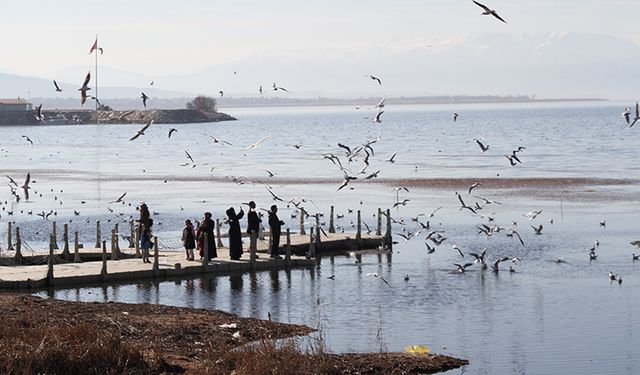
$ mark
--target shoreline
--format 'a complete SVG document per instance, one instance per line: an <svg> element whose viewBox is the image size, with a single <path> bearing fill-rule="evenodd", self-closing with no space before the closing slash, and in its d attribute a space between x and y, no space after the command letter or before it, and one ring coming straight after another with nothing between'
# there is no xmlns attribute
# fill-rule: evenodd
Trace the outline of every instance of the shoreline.
<svg viewBox="0 0 640 375"><path fill-rule="evenodd" d="M306 373L365 374L388 373L418 374L445 371L466 365L469 361L436 354L415 355L404 353L328 353L323 345L322 338L310 352L298 349L293 337L307 335L318 330L303 325L287 324L252 318L246 318L220 311L150 304L102 303L73 302L42 298L24 294L2 293L0 297L0 312L5 318L5 328L0 334L0 368L3 373L45 372L64 373L87 370L97 373L108 371L129 374L183 373L188 374L213 373L260 374L267 370L283 373ZM273 340L285 340L279 345Z"/></svg>

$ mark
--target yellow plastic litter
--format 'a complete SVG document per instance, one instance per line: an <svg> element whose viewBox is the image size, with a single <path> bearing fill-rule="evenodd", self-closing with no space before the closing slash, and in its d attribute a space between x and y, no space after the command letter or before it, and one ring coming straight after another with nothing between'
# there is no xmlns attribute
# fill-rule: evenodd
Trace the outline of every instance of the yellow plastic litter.
<svg viewBox="0 0 640 375"><path fill-rule="evenodd" d="M426 345L416 344L418 345L406 346L404 349L405 352L415 354L426 354L430 352L430 350Z"/></svg>

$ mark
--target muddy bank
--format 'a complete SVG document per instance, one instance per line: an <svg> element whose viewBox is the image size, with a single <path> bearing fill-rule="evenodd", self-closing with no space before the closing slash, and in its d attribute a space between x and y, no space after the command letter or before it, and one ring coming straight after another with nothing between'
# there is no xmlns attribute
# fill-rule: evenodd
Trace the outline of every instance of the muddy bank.
<svg viewBox="0 0 640 375"><path fill-rule="evenodd" d="M331 354L324 352L321 342L311 353L301 351L291 342L277 347L270 340L308 334L314 330L305 326L285 324L251 318L242 318L225 312L144 304L66 302L20 294L0 294L0 313L3 317L3 329L0 333L0 372L7 374L38 373L74 373L97 374L108 373L131 374L159 374L163 373L212 374L232 373L239 374L289 373L352 374L418 374L438 372L466 365L467 361L439 355L412 355L400 353Z"/></svg>

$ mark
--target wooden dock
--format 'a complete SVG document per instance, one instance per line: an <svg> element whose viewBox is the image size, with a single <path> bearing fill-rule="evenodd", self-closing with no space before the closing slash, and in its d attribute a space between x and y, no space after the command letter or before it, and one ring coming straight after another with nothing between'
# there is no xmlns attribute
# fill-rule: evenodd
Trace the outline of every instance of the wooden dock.
<svg viewBox="0 0 640 375"><path fill-rule="evenodd" d="M375 235L361 232L361 215L359 210L355 233L335 233L333 226L333 206L328 234L322 230L317 215L315 226L310 227L307 235L301 218L299 234L292 234L287 228L280 249L281 259L272 259L266 253L270 246L270 239L262 234L252 233L249 239L244 241L245 252L240 260L230 260L228 247L224 246L220 232L220 223L216 225L217 257L208 262L200 260L192 261L186 260L185 250L176 245L159 247L160 239L154 237L155 246L150 255L151 263L143 263L138 238L129 241L129 248L121 250L118 224L111 231L111 243L109 252L101 234L100 222L96 222L96 237L95 246L88 248L78 243L78 233L75 232L72 246L66 223L64 227L62 251L58 249L57 223L52 223L49 250L26 256L21 250L20 228L15 228L15 247L12 238L13 232L10 222L8 233L8 250L0 259L0 289L11 290L112 283L128 280L145 279L161 279L201 274L223 275L235 272L246 272L315 266L317 255L323 253L342 253L359 250L384 248L392 249L390 216L387 210L387 226L385 235L381 237L381 211L378 209L378 223ZM131 237L135 237L134 223L130 222Z"/></svg>

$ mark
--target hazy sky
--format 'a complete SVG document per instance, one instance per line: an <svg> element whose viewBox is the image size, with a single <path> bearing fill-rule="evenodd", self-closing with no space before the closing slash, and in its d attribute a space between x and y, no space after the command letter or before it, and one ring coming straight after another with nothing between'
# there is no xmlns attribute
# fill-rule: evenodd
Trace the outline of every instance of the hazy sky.
<svg viewBox="0 0 640 375"><path fill-rule="evenodd" d="M0 42L4 49L0 63L0 71L50 78L68 66L92 66L93 60L88 51L97 33L105 51L100 64L127 71L152 74L191 74L214 64L234 61L259 53L331 48L346 49L396 40L417 38L440 40L466 33L502 32L515 33L580 32L611 34L640 44L640 29L636 20L640 12L640 0L483 0L509 22L504 24L491 17L481 15L481 9L469 0L305 0L216 0L67 0L43 1L4 2L0 14Z"/></svg>

